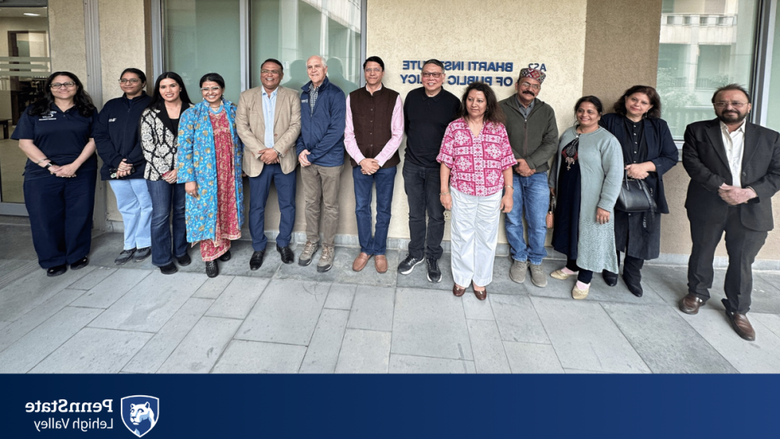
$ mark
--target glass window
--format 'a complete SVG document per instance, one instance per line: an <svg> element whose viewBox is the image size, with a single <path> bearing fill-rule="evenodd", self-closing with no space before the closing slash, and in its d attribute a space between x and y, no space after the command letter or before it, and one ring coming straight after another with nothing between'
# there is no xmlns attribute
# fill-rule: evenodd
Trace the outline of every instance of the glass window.
<svg viewBox="0 0 780 439"><path fill-rule="evenodd" d="M308 57L314 54L324 56L328 65L328 78L348 93L357 88L361 78L360 71L361 13L359 0L165 0L164 5L165 29L165 68L181 74L193 98L198 99L197 83L202 75L212 71L220 73L226 80L226 97L237 103L240 92L240 77L250 77L250 87L259 86L261 66L264 59L275 58L282 62L284 69L283 85L298 90L308 81L305 63ZM241 71L240 40L249 39L248 73ZM241 5L249 12L249 35L240 35Z"/></svg>
<svg viewBox="0 0 780 439"><path fill-rule="evenodd" d="M283 63L285 75L283 82L284 86L300 91L300 87L309 81L305 65L307 58L313 55L322 55L327 61L329 79L348 93L357 88L360 80L360 46L361 30L360 25L361 13L359 0L332 0L328 1L308 0L251 0L250 7L252 16L250 28L251 48L251 87L259 86L261 65L265 59L274 58Z"/></svg>
<svg viewBox="0 0 780 439"><path fill-rule="evenodd" d="M190 97L194 102L200 102L199 80L205 73L218 72L225 80L225 98L237 103L241 88L239 24L240 16L240 7L239 0L166 0L165 5L165 69L180 74L185 83Z"/></svg>
<svg viewBox="0 0 780 439"><path fill-rule="evenodd" d="M663 105L663 117L669 124L673 136L677 139L682 139L685 128L689 123L714 117L711 101L712 94L717 87L730 83L737 83L750 88L754 51L754 41L758 0L663 0L662 11L657 86Z"/></svg>
<svg viewBox="0 0 780 439"><path fill-rule="evenodd" d="M51 72L47 7L6 7L0 8L0 34L6 43L0 45L0 130L3 136L0 140L0 214L16 214L20 211L7 203L24 203L22 187L24 166L27 158L18 147L18 142L9 138L22 113L38 96L46 79Z"/></svg>
<svg viewBox="0 0 780 439"><path fill-rule="evenodd" d="M776 99L780 94L780 10L778 10L775 22L775 29L773 41L772 60L771 65L767 65L769 77L769 91L768 96L771 96L767 103L767 126L772 129L780 132L780 99ZM771 97L775 97L773 100Z"/></svg>

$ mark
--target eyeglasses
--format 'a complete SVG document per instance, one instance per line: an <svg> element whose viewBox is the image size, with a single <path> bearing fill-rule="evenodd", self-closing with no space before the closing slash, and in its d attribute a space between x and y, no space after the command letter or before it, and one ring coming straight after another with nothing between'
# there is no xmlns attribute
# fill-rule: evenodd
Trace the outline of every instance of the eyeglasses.
<svg viewBox="0 0 780 439"><path fill-rule="evenodd" d="M76 86L75 82L67 82L63 83L52 83L49 88L56 89L60 89L64 87L66 88L70 88Z"/></svg>
<svg viewBox="0 0 780 439"><path fill-rule="evenodd" d="M730 105L733 107L738 109L743 107L748 103L736 101L720 101L714 103L714 106L718 108L725 108Z"/></svg>
<svg viewBox="0 0 780 439"><path fill-rule="evenodd" d="M422 72L422 77L427 77L440 78L442 75L443 77L443 73L437 72Z"/></svg>
<svg viewBox="0 0 780 439"><path fill-rule="evenodd" d="M540 90L541 86L538 84L532 84L528 82L523 82L519 84L521 85L521 86L526 88L530 88L534 90Z"/></svg>
<svg viewBox="0 0 780 439"><path fill-rule="evenodd" d="M221 90L221 88L219 87L205 87L200 90L204 93L211 92L215 92Z"/></svg>
<svg viewBox="0 0 780 439"><path fill-rule="evenodd" d="M382 72L382 69L378 68L366 68L365 71L365 73L378 73Z"/></svg>
<svg viewBox="0 0 780 439"><path fill-rule="evenodd" d="M141 82L140 79L136 78L132 78L126 79L127 78L123 78L119 80L119 83L124 84L137 84Z"/></svg>
<svg viewBox="0 0 780 439"><path fill-rule="evenodd" d="M278 70L274 70L262 69L261 72L261 74L268 74L279 75L281 72Z"/></svg>

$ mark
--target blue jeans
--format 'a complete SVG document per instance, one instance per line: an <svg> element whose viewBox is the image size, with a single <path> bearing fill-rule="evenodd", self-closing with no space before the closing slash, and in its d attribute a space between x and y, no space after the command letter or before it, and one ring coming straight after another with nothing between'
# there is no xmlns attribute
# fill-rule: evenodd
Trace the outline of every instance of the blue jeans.
<svg viewBox="0 0 780 439"><path fill-rule="evenodd" d="M514 193L513 198L513 210L507 214L505 223L507 239L511 249L511 255L514 260L523 262L528 260L535 265L541 264L542 260L547 254L545 248L546 230L546 214L548 210L550 192L546 173L537 173L529 177L524 177L514 173L513 178ZM523 212L525 212L525 218L528 228L528 245L525 241L523 230Z"/></svg>
<svg viewBox="0 0 780 439"><path fill-rule="evenodd" d="M151 225L152 251L152 264L156 266L161 267L173 262L173 256L182 257L187 254L188 244L186 238L185 207L185 193L184 184L170 184L163 180L146 182L153 206Z"/></svg>
<svg viewBox="0 0 780 439"><path fill-rule="evenodd" d="M361 247L361 251L370 255L384 255L386 251L386 243L391 213L391 207L394 184L397 167L381 168L373 175L363 175L360 165L353 168L353 175L356 204L356 212L359 240ZM375 230L372 238L372 217L371 212L372 188L375 182L377 200L376 207L377 212Z"/></svg>
<svg viewBox="0 0 780 439"><path fill-rule="evenodd" d="M124 249L143 248L151 246L151 233L150 228L152 212L152 203L145 179L129 179L127 180L109 180L110 185L115 194L118 208L122 216L124 224Z"/></svg>
<svg viewBox="0 0 780 439"><path fill-rule="evenodd" d="M280 247L289 246L295 218L296 171L292 171L288 174L284 174L279 164L265 165L257 177L249 177L250 191L249 227L252 240L253 251L262 251L266 249L267 243L267 238L265 234L265 209L272 180L276 186L280 213L279 233L276 239L276 244Z"/></svg>

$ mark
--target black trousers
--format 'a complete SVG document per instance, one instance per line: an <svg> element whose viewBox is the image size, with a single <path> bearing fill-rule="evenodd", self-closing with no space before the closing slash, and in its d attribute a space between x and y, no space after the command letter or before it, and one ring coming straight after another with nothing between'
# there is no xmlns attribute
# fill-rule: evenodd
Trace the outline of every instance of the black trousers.
<svg viewBox="0 0 780 439"><path fill-rule="evenodd" d="M444 208L441 203L439 194L440 190L440 168L425 168L405 162L403 167L404 187L408 198L410 239L408 250L410 255L416 258L426 258L440 259L443 251L441 245L443 237L445 223L444 216Z"/></svg>
<svg viewBox="0 0 780 439"><path fill-rule="evenodd" d="M751 302L752 282L752 263L765 242L768 232L751 230L744 227L739 218L741 206L731 206L724 222L702 222L689 217L692 242L692 250L688 266L688 290L706 302L710 297L709 290L712 285L714 274L713 266L714 254L724 232L729 262L725 280L724 290L731 310L743 314L749 311Z"/></svg>
<svg viewBox="0 0 780 439"><path fill-rule="evenodd" d="M25 203L29 216L34 247L38 256L40 266L46 269L65 264L71 264L88 255L91 245L91 233L97 170L79 169L73 178L56 177L47 173L43 175L26 176L23 184Z"/></svg>

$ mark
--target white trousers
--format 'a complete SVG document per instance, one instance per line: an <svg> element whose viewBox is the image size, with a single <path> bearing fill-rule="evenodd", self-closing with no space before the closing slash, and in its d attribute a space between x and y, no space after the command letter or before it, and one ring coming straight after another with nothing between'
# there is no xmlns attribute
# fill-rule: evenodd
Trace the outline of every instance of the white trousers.
<svg viewBox="0 0 780 439"><path fill-rule="evenodd" d="M452 251L451 266L454 282L463 287L468 287L472 281L478 286L486 286L491 283L496 249L502 192L487 196L476 196L466 195L451 187L452 203L451 246Z"/></svg>

